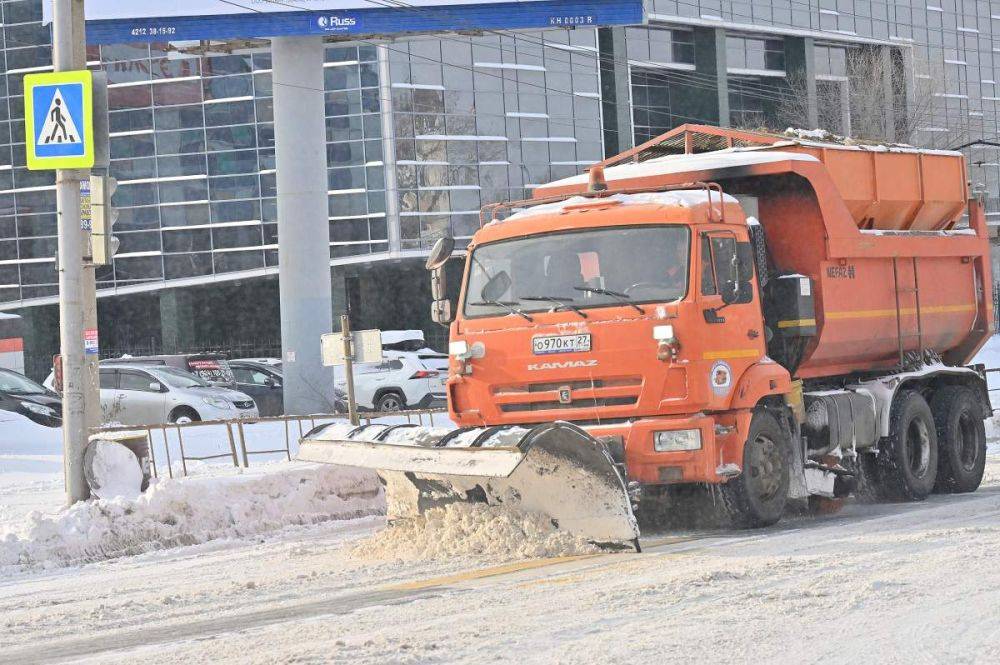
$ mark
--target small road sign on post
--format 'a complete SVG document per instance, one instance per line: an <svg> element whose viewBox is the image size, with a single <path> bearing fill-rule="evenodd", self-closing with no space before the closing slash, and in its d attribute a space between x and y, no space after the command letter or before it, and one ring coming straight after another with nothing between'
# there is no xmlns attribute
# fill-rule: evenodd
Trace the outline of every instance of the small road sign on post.
<svg viewBox="0 0 1000 665"><path fill-rule="evenodd" d="M357 411L353 370L354 363L369 363L380 362L383 358L380 330L351 331L349 318L346 314L341 316L341 332L325 334L321 336L321 355L324 366L344 366L345 378L347 392L349 417L352 424L357 425L359 421Z"/></svg>
<svg viewBox="0 0 1000 665"><path fill-rule="evenodd" d="M88 169L94 165L95 157L93 127L93 84L91 72L86 70L33 74L24 77L25 130L27 165L30 170Z"/></svg>

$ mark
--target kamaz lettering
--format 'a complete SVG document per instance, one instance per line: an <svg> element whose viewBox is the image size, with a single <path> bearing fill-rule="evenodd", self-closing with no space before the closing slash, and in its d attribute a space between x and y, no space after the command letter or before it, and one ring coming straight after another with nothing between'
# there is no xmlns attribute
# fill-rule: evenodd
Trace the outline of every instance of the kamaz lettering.
<svg viewBox="0 0 1000 665"><path fill-rule="evenodd" d="M598 360L579 360L575 361L552 362L529 364L526 370L533 371L538 371L558 369L566 369L577 368L594 367L598 365Z"/></svg>

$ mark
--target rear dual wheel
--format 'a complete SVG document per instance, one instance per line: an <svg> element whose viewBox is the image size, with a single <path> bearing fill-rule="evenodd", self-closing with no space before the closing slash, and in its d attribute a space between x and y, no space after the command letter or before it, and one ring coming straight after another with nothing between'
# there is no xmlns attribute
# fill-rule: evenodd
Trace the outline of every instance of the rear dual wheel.
<svg viewBox="0 0 1000 665"><path fill-rule="evenodd" d="M937 429L931 408L921 394L915 391L907 390L897 395L891 406L889 436L884 439L880 450L875 459L875 467L880 495L887 499L917 501L925 499L934 489L938 468L938 444Z"/></svg>
<svg viewBox="0 0 1000 665"><path fill-rule="evenodd" d="M935 421L939 452L935 491L950 493L963 493L975 491L981 483L985 471L986 442L984 418L980 401L972 390L964 386L946 386L938 391L932 399L930 406Z"/></svg>

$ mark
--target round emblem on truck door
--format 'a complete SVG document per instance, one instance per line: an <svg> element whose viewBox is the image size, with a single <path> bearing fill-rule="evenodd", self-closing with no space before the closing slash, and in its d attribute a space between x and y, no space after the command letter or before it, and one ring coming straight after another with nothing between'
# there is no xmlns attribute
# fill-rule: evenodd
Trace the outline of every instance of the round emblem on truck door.
<svg viewBox="0 0 1000 665"><path fill-rule="evenodd" d="M730 389L732 382L732 375L730 366L724 361L719 361L713 364L710 373L710 385L713 391L718 395L725 395Z"/></svg>

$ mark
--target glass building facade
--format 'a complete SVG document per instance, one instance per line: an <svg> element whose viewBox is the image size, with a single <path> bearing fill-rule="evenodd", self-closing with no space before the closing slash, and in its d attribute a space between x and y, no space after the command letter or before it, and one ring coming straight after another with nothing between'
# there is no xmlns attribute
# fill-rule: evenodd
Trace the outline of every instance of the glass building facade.
<svg viewBox="0 0 1000 665"><path fill-rule="evenodd" d="M529 196L531 185L578 173L589 164L685 122L774 128L815 124L841 134L876 134L934 147L952 147L1000 136L1000 5L985 0L775 0L647 0L648 25L606 29L587 28L410 38L386 43L329 44L325 66L331 264L354 266L417 256L447 230L465 240L478 228L480 205ZM118 294L268 276L278 271L271 63L266 47L245 52L193 54L168 43L88 47L88 66L108 72L113 176L120 182L114 201L121 214L114 231L122 243L114 264L98 272L99 289ZM52 304L57 296L54 180L51 173L28 171L24 165L22 78L51 66L50 29L41 24L42 0L0 0L0 309ZM999 213L1000 156L994 147L969 147L972 177L986 188L991 213ZM872 75L872 63L884 68L885 77ZM340 300L371 301L341 293ZM423 317L409 327L426 327Z"/></svg>

